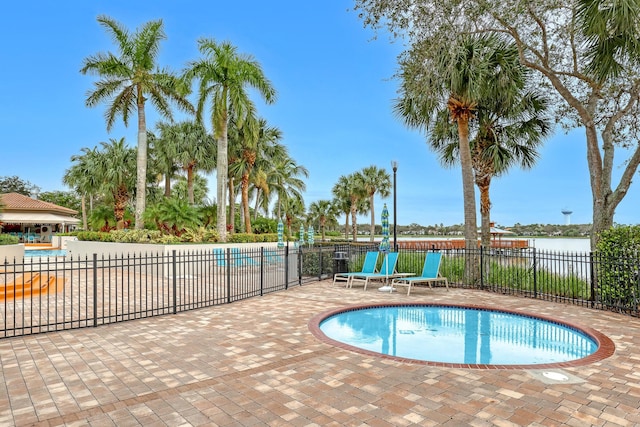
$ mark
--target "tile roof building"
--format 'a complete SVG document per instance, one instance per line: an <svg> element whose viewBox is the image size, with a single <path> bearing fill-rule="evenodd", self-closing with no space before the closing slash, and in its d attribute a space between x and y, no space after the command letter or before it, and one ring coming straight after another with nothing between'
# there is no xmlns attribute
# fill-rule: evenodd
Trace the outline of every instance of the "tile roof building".
<svg viewBox="0 0 640 427"><path fill-rule="evenodd" d="M78 214L77 211L51 203L39 200L17 193L7 193L5 194L0 194L0 223L3 227L5 232L13 231L18 232L32 231L38 234L41 241L50 241L50 237L54 228L60 230L66 230L69 225L78 225L81 221L74 216Z"/></svg>

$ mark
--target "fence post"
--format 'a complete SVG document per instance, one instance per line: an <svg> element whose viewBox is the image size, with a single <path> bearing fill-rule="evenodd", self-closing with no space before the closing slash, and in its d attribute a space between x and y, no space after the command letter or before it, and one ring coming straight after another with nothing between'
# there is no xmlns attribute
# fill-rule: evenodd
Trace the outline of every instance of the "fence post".
<svg viewBox="0 0 640 427"><path fill-rule="evenodd" d="M592 309L595 305L595 296L596 278L594 266L594 254L591 250L589 254L590 264L590 295L589 300L591 304Z"/></svg>
<svg viewBox="0 0 640 427"><path fill-rule="evenodd" d="M287 244L285 248L285 261L284 259L285 265L285 290L288 289L289 279L289 245L287 240Z"/></svg>
<svg viewBox="0 0 640 427"><path fill-rule="evenodd" d="M532 268L533 274L533 282L534 298L537 298L537 254L535 246L533 249L533 264Z"/></svg>
<svg viewBox="0 0 640 427"><path fill-rule="evenodd" d="M264 282L264 247L261 246L260 249L260 296L263 296Z"/></svg>
<svg viewBox="0 0 640 427"><path fill-rule="evenodd" d="M480 289L484 289L484 248L481 244L480 249Z"/></svg>
<svg viewBox="0 0 640 427"><path fill-rule="evenodd" d="M93 269L93 324L94 328L98 326L97 321L97 309L98 305L97 292L98 287L97 284L97 253L93 253L93 264L92 262Z"/></svg>
<svg viewBox="0 0 640 427"><path fill-rule="evenodd" d="M298 247L298 283L300 287L302 283L302 259L303 261L302 252L302 247L300 244Z"/></svg>
<svg viewBox="0 0 640 427"><path fill-rule="evenodd" d="M175 248L172 252L172 270L173 272L172 277L173 307L173 314L177 314L177 278L176 269L177 265L176 258L176 251Z"/></svg>
<svg viewBox="0 0 640 427"><path fill-rule="evenodd" d="M227 298L227 303L231 303L231 249L227 247L226 252L226 278Z"/></svg>
<svg viewBox="0 0 640 427"><path fill-rule="evenodd" d="M318 280L321 281L322 279L323 261L323 254L322 247L320 247L318 248L319 252L318 260L319 264L319 271Z"/></svg>

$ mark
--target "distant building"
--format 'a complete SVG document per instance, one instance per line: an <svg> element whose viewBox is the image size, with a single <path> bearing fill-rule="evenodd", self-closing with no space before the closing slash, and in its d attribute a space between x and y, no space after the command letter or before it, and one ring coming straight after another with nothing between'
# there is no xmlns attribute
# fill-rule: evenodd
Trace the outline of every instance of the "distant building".
<svg viewBox="0 0 640 427"><path fill-rule="evenodd" d="M64 232L79 224L80 220L74 217L79 213L77 211L47 202L31 198L18 193L0 194L0 230L5 233L13 234L19 237L20 241L25 243L40 242L51 242L52 232Z"/></svg>

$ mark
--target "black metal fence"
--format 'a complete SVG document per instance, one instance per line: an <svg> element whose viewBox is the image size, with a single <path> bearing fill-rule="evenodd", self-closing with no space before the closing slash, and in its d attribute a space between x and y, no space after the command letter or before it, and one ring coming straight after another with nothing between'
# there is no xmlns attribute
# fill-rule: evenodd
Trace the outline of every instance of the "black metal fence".
<svg viewBox="0 0 640 427"><path fill-rule="evenodd" d="M82 259L67 257L32 258L20 263L6 261L0 268L0 338L95 326L219 305L287 289L292 286L329 278L336 272L360 270L367 251L377 251L377 244L344 244L294 248L229 248L197 252L179 252L102 257L94 256ZM639 316L640 292L640 261L637 257L625 259L609 259L596 253L566 253L530 249L506 251L486 251L444 250L440 270L441 275L448 278L450 286L465 287L619 312ZM398 272L421 274L426 251L401 250L396 268Z"/></svg>
<svg viewBox="0 0 640 427"><path fill-rule="evenodd" d="M229 248L211 251L140 254L75 259L70 257L28 258L19 263L6 261L0 268L0 338L101 325L179 312L228 303L286 289L290 286L302 283L298 273L298 252L285 247L280 249L254 248L245 249Z"/></svg>
<svg viewBox="0 0 640 427"><path fill-rule="evenodd" d="M443 254L440 270L441 276L446 277L452 286L481 289L494 292L578 305L619 312L634 316L640 316L640 257L636 254L623 259L607 257L597 252L569 252L547 251L534 248L486 251L480 248L478 250L452 249L440 250ZM325 278L333 259L333 271L340 268L338 253L345 254L348 271L360 271L366 251L378 251L378 244L368 244L346 245L301 250L304 257L310 256L320 250L328 251L322 258L324 263L320 278ZM420 274L424 263L426 250L400 249L396 272ZM379 256L378 266L383 262Z"/></svg>

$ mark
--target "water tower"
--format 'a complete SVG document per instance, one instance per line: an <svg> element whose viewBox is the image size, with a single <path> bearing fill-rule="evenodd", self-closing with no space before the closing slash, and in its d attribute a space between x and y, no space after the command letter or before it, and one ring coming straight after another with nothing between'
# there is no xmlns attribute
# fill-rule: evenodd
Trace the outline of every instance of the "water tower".
<svg viewBox="0 0 640 427"><path fill-rule="evenodd" d="M570 217L573 212L569 209L567 208L565 208L561 210L561 212L565 217L565 225L570 225Z"/></svg>

